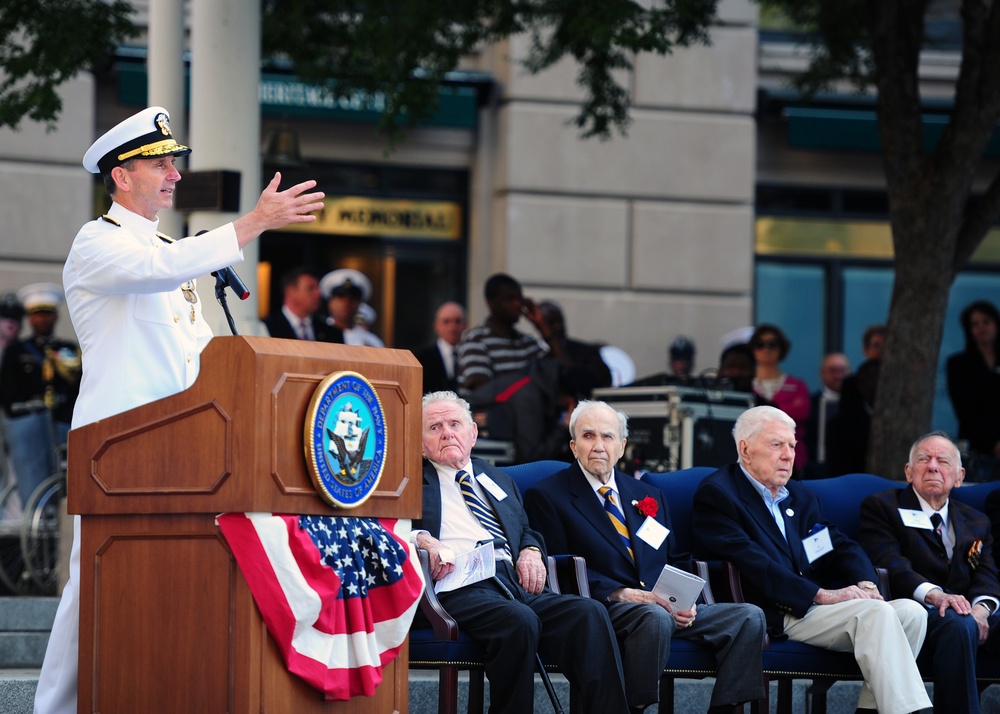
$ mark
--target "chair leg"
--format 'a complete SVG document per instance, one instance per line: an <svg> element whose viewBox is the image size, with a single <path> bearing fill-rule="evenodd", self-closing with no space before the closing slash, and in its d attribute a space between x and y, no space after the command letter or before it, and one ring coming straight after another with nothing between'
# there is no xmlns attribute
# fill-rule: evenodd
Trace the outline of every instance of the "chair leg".
<svg viewBox="0 0 1000 714"><path fill-rule="evenodd" d="M439 701L438 710L439 714L457 714L458 684L458 669L455 667L442 667L439 671Z"/></svg>
<svg viewBox="0 0 1000 714"><path fill-rule="evenodd" d="M659 714L674 714L674 703L675 683L673 677L669 676L661 676L659 684L659 700L658 710Z"/></svg>
<svg viewBox="0 0 1000 714"><path fill-rule="evenodd" d="M769 702L770 684L770 680L765 674L763 678L764 694L761 699L750 702L750 708L751 714L769 714L770 710Z"/></svg>
<svg viewBox="0 0 1000 714"><path fill-rule="evenodd" d="M827 708L827 692L835 681L829 680L813 680L807 688L806 694L811 700L811 710L812 714L826 714Z"/></svg>
<svg viewBox="0 0 1000 714"><path fill-rule="evenodd" d="M782 678L778 680L778 691L777 714L791 714L793 701L792 686L793 683L791 679Z"/></svg>
<svg viewBox="0 0 1000 714"><path fill-rule="evenodd" d="M583 705L583 698L577 688L570 682L569 709L571 714L583 714L584 710Z"/></svg>
<svg viewBox="0 0 1000 714"><path fill-rule="evenodd" d="M485 674L484 670L478 669L469 669L469 676L468 699L468 714L483 714L485 694L484 684Z"/></svg>

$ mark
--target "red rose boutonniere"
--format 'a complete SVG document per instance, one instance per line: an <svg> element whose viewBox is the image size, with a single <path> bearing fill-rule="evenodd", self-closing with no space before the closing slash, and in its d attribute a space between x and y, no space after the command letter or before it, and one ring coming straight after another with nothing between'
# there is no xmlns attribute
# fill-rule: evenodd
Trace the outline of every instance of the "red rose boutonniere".
<svg viewBox="0 0 1000 714"><path fill-rule="evenodd" d="M651 517L655 518L658 512L658 502L652 497L648 496L639 501L631 501L632 505L636 507L640 514L647 517Z"/></svg>

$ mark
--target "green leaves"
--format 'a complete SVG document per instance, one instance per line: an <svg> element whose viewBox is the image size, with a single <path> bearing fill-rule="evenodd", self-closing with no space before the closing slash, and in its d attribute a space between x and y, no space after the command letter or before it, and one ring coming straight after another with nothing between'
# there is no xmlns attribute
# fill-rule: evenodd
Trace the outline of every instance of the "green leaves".
<svg viewBox="0 0 1000 714"><path fill-rule="evenodd" d="M37 121L53 122L63 107L57 87L81 70L94 68L108 57L115 46L134 33L130 20L131 6L124 0L112 2L96 2L92 0L33 0L29 2L5 2L0 12L0 125L16 128L24 117Z"/></svg>
<svg viewBox="0 0 1000 714"><path fill-rule="evenodd" d="M637 52L668 53L675 47L708 41L707 29L714 18L717 0L331 0L262 0L263 55L267 61L287 61L300 79L325 87L338 99L354 95L359 91L386 96L386 107L380 126L383 131L396 138L403 128L429 116L436 107L439 86L449 72L487 45L527 31L532 36L531 51L523 64L529 72L539 72L570 56L578 65L577 81L586 95L575 121L583 136L609 137L614 129L624 134L629 123L630 93L615 80L615 72L630 70ZM53 121L63 107L56 88L80 70L99 68L117 46L136 32L130 23L131 6L126 0L39 0L8 2L0 10L0 126L16 127L24 116L37 121Z"/></svg>
<svg viewBox="0 0 1000 714"><path fill-rule="evenodd" d="M614 79L614 71L631 69L634 55L639 52L667 53L675 46L707 41L707 28L714 17L717 0L664 0L644 3L629 0L346 0L264 0L264 55L288 58L299 78L320 84L337 79L330 91L340 98L358 90L383 93L389 101L380 128L391 134L429 115L435 109L438 85L462 60L488 44L526 31L532 36L531 51L523 66L532 73L544 70L569 55L579 64L577 80L587 96L575 121L584 136L609 137L614 128L623 133L629 122L630 93Z"/></svg>

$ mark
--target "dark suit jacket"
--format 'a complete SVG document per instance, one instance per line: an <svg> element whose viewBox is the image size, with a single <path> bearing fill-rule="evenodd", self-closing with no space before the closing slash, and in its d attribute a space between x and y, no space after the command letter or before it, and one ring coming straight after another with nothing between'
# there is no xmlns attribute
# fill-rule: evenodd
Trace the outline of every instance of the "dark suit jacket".
<svg viewBox="0 0 1000 714"><path fill-rule="evenodd" d="M819 463L819 443L820 415L822 404L823 389L813 392L810 398L810 414L805 424L807 449L810 459L806 469L806 478L821 478L826 476L826 469ZM830 424L836 418L841 406L839 402L826 402L825 439L825 458L829 460L830 448Z"/></svg>
<svg viewBox="0 0 1000 714"><path fill-rule="evenodd" d="M456 380L448 378L446 368L436 341L412 352L423 367L423 393L448 390L457 392L458 384Z"/></svg>
<svg viewBox="0 0 1000 714"><path fill-rule="evenodd" d="M894 597L909 598L921 583L930 582L940 586L947 592L964 595L970 602L981 595L1000 597L1000 584L992 552L991 524L985 515L954 499L949 500L949 519L955 531L955 546L950 564L945 550L932 531L904 526L897 508L920 510L921 506L911 486L870 495L862 501L860 520L860 541L875 565L886 568L889 572L890 588ZM978 566L973 568L968 559L969 550L977 539L982 543Z"/></svg>
<svg viewBox="0 0 1000 714"><path fill-rule="evenodd" d="M667 528L671 528L665 496L659 489L616 471L616 481L635 559L633 563L620 536L611 523L600 500L595 494L577 462L567 469L547 477L528 489L525 495L525 507L532 527L542 534L550 554L578 554L586 559L592 597L605 602L610 593L622 587L651 590L666 562L674 564L678 557L673 551L674 537L670 534L656 550L634 534L646 519L632 503L647 497L655 499L658 505L655 520Z"/></svg>
<svg viewBox="0 0 1000 714"><path fill-rule="evenodd" d="M992 455L994 446L1000 438L1000 374L989 368L977 350L973 353L961 352L949 356L946 365L948 391L958 422L958 438L968 440L974 453Z"/></svg>
<svg viewBox="0 0 1000 714"><path fill-rule="evenodd" d="M475 477L483 472L495 481L509 497L499 501L487 490L486 498L502 526L515 561L521 550L529 546L540 548L545 560L545 547L541 536L529 528L527 515L525 514L521 495L514 481L505 473L488 462L473 456L471 460ZM422 518L413 522L413 528L427 530L435 539L440 537L442 517L439 476L432 463L424 460L422 481L423 509Z"/></svg>
<svg viewBox="0 0 1000 714"><path fill-rule="evenodd" d="M835 525L824 520L817 497L799 483L791 480L786 484L790 495L780 505L787 536L786 540L757 492L749 482L738 464L733 463L706 477L696 491L694 497L693 526L695 541L701 549L695 555L702 558L727 560L738 566L746 600L764 609L770 633L783 633L783 616L787 613L803 617L820 588L835 589L865 580L876 581L875 568L859 545L840 532ZM802 539L808 536L816 524L829 528L833 550L809 563L802 546Z"/></svg>
<svg viewBox="0 0 1000 714"><path fill-rule="evenodd" d="M264 323L271 337L291 339L298 339L296 332L280 308L272 311L265 319ZM314 314L310 318L315 338L317 342L344 343L343 332L335 326L328 325L323 319Z"/></svg>

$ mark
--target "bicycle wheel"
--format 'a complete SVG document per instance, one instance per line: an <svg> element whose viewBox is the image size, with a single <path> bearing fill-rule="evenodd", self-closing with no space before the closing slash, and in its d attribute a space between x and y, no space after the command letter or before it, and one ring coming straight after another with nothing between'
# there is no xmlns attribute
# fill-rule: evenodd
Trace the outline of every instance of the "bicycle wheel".
<svg viewBox="0 0 1000 714"><path fill-rule="evenodd" d="M11 501L18 498L17 493L16 483L10 483L0 491L0 581L12 594L24 594L31 591L33 583L25 567L20 536L22 522L20 518L2 518L7 512Z"/></svg>
<svg viewBox="0 0 1000 714"><path fill-rule="evenodd" d="M65 475L56 474L43 481L33 492L26 505L21 534L21 547L25 568L31 580L46 594L55 594L58 586L58 575L57 571L60 528L60 505L65 496Z"/></svg>

